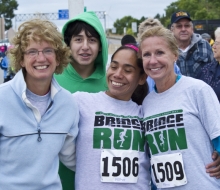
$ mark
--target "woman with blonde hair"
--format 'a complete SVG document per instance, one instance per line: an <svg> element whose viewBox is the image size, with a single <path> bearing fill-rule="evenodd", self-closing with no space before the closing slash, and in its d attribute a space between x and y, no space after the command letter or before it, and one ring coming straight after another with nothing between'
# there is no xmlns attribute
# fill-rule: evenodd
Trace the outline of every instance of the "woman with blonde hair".
<svg viewBox="0 0 220 190"><path fill-rule="evenodd" d="M179 53L177 44L174 36L171 31L163 27L154 27L144 32L141 37L140 47L145 73L155 81L155 85L154 89L145 99L143 103L143 110L144 114L143 125L145 128L145 137L148 143L150 149L151 159L152 176L154 183L158 188L178 190L201 189L199 190L214 189L220 188L219 174L219 161L214 162L215 167L211 169L210 175L216 175L216 178L208 176L206 168L212 161L211 155L214 150L220 153L220 122L219 118L220 112L220 106L217 98L211 87L202 81L193 78L175 74L173 67Z"/></svg>
<svg viewBox="0 0 220 190"><path fill-rule="evenodd" d="M52 75L55 73L61 73L64 67L68 64L69 50L63 42L62 36L55 25L49 21L37 19L34 19L21 24L16 35L13 40L14 48L10 49L11 58L11 62L16 73L15 77L9 82L0 85L0 164L1 168L0 173L0 188L13 190L22 189L31 189L58 190L62 189L61 183L58 175L59 159L69 168L74 169L75 165L75 139L78 133L78 126L79 112L77 106L70 93L59 86Z"/></svg>
<svg viewBox="0 0 220 190"><path fill-rule="evenodd" d="M141 39L140 39L142 34L147 30L153 27L155 27L159 26L163 27L163 26L159 20L155 18L147 18L146 20L140 23L137 36L138 36L138 42L139 44ZM152 90L153 92L154 84L155 86L155 81L150 77L148 75L147 80L149 88L150 93ZM174 65L174 70L176 74L181 74L180 70L176 63Z"/></svg>

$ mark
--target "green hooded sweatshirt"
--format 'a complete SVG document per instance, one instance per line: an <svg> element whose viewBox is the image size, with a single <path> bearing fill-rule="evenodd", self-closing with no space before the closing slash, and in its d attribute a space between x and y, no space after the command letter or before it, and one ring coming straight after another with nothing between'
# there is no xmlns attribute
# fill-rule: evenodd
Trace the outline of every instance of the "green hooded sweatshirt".
<svg viewBox="0 0 220 190"><path fill-rule="evenodd" d="M71 23L78 20L83 21L92 26L93 26L100 36L101 46L102 48L97 57L95 60L95 66L96 68L94 72L87 78L83 79L76 71L70 63L68 65L64 70L62 74L58 75L54 75L59 84L64 88L73 93L77 91L93 92L97 92L102 91L107 89L106 78L106 67L108 56L108 47L105 33L103 29L103 27L100 21L94 12L85 12L78 15L72 19L67 22L64 26L62 30L62 34L64 35L64 33L69 23Z"/></svg>
<svg viewBox="0 0 220 190"><path fill-rule="evenodd" d="M83 21L93 26L100 36L101 46L102 48L95 60L95 64L96 70L87 78L83 79L76 71L70 63L68 65L64 70L62 74L56 75L55 76L56 79L61 86L66 89L72 93L77 92L75 91L96 92L103 91L107 89L106 76L106 67L108 56L108 48L107 41L103 27L100 21L94 12L85 12L76 16L65 24L62 30L63 36L68 25L68 24L78 20ZM74 190L75 173L66 167L60 162L59 173L61 179L63 190Z"/></svg>

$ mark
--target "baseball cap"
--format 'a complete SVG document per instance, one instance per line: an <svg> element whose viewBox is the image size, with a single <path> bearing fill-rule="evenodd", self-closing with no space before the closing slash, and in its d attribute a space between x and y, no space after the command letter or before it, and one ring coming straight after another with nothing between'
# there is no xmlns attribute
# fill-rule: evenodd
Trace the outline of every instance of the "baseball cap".
<svg viewBox="0 0 220 190"><path fill-rule="evenodd" d="M173 12L171 19L171 26L174 22L175 23L181 19L185 18L190 20L191 21L193 20L190 18L190 14L188 12L184 11L179 11L174 13Z"/></svg>
<svg viewBox="0 0 220 190"><path fill-rule="evenodd" d="M202 36L201 37L204 39L211 39L211 37L208 33L204 33L200 35Z"/></svg>

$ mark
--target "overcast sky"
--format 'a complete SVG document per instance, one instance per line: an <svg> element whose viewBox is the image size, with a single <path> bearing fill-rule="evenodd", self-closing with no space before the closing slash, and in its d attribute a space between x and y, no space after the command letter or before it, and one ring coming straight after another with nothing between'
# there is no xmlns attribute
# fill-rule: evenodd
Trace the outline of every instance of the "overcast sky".
<svg viewBox="0 0 220 190"><path fill-rule="evenodd" d="M140 19L142 16L147 17L154 17L157 13L161 14L161 15L165 13L164 9L172 2L176 0L84 0L84 5L87 9L87 11L106 11L107 14L106 19L106 28L112 28L113 24L116 20L116 19L120 19L125 16L131 16L135 18ZM15 14L39 13L56 13L60 10L64 9L68 9L68 0L34 0L36 1L30 0L17 0L18 4L19 4L18 8L15 12ZM61 20L57 21L53 20L54 23L61 29L63 25L67 20ZM16 28L22 23L13 21L14 28ZM101 21L104 26L104 22L101 18Z"/></svg>

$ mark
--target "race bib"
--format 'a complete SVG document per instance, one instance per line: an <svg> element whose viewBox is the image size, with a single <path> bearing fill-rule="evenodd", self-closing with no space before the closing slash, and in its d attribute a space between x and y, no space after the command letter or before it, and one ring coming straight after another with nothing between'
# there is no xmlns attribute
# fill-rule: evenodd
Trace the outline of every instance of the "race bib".
<svg viewBox="0 0 220 190"><path fill-rule="evenodd" d="M125 183L137 183L139 170L139 153L138 151L128 150L118 150L102 149L100 164L100 170L101 182Z"/></svg>
<svg viewBox="0 0 220 190"><path fill-rule="evenodd" d="M183 161L181 153L177 153L173 154L170 154L158 156L152 156L151 160L151 164L152 178L154 182L154 183L157 187L158 188L167 188L185 185L187 184L187 179L185 174Z"/></svg>

